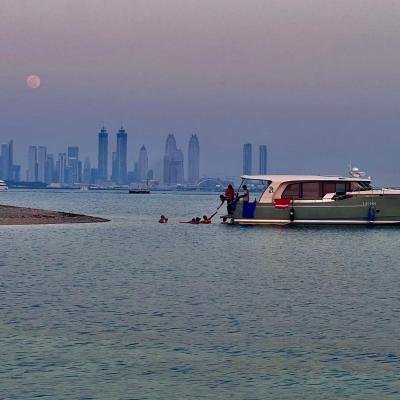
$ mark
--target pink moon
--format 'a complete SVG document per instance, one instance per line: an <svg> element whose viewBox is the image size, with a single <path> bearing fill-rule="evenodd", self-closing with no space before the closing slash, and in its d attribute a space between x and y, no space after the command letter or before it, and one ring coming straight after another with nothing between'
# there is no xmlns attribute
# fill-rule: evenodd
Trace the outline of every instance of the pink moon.
<svg viewBox="0 0 400 400"><path fill-rule="evenodd" d="M27 77L26 82L29 88L34 89L38 88L40 86L41 82L41 80L39 76L37 75L31 75Z"/></svg>

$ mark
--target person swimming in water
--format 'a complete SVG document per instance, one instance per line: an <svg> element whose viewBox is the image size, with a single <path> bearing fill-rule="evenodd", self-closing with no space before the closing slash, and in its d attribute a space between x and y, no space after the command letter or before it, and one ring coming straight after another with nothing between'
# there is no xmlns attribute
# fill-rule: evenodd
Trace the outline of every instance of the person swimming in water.
<svg viewBox="0 0 400 400"><path fill-rule="evenodd" d="M203 215L203 219L200 222L200 224L211 224L212 222L211 218L208 218L207 215Z"/></svg>
<svg viewBox="0 0 400 400"><path fill-rule="evenodd" d="M167 218L163 215L161 215L159 221L159 223L166 223L168 222L168 218Z"/></svg>

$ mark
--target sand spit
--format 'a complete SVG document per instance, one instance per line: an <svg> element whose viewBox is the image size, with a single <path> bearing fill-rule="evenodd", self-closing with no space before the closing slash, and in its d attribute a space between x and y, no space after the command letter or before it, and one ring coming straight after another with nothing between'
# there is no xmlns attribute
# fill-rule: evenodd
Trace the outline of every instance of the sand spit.
<svg viewBox="0 0 400 400"><path fill-rule="evenodd" d="M57 224L80 223L90 223L107 222L110 220L97 217L71 213L29 208L10 206L4 205L0 205L0 225L20 225L43 224Z"/></svg>

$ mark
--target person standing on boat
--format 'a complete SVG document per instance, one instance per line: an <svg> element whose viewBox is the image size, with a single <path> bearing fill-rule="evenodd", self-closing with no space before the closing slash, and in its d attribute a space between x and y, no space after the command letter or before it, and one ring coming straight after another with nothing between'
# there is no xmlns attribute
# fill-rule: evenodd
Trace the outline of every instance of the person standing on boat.
<svg viewBox="0 0 400 400"><path fill-rule="evenodd" d="M243 203L248 203L250 199L250 195L249 191L247 187L247 185L243 185L243 195L238 196L238 199L242 199Z"/></svg>
<svg viewBox="0 0 400 400"><path fill-rule="evenodd" d="M233 213L234 207L235 193L232 185L230 184L229 184L225 192L224 197L224 201L228 202L227 203L227 212L230 216ZM222 197L221 195L221 199L222 201Z"/></svg>

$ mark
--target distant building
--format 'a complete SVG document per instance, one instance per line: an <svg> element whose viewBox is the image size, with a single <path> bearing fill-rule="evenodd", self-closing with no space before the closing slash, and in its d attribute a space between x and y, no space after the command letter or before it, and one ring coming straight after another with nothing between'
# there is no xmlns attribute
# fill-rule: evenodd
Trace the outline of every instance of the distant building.
<svg viewBox="0 0 400 400"><path fill-rule="evenodd" d="M8 143L3 143L1 146L1 154L0 171L0 175L1 179L6 180L11 180L12 176L13 168L13 142L12 140Z"/></svg>
<svg viewBox="0 0 400 400"><path fill-rule="evenodd" d="M97 168L91 168L90 183L93 184L97 182L98 180L98 172Z"/></svg>
<svg viewBox="0 0 400 400"><path fill-rule="evenodd" d="M20 177L20 173L21 169L20 165L13 165L12 168L12 173L10 179L11 181L18 182L21 180Z"/></svg>
<svg viewBox="0 0 400 400"><path fill-rule="evenodd" d="M38 149L38 158L37 156L38 171L37 180L40 182L45 182L45 176L47 152L47 148L44 146L39 146Z"/></svg>
<svg viewBox="0 0 400 400"><path fill-rule="evenodd" d="M246 175L251 175L252 173L252 145L248 143L243 145L243 174Z"/></svg>
<svg viewBox="0 0 400 400"><path fill-rule="evenodd" d="M65 178L65 182L69 184L72 184L80 182L79 178L81 174L82 173L78 170L81 165L79 162L79 147L77 146L68 146L68 153L67 166Z"/></svg>
<svg viewBox="0 0 400 400"><path fill-rule="evenodd" d="M91 165L89 157L86 157L84 163L83 167L82 182L85 184L90 184L91 182Z"/></svg>
<svg viewBox="0 0 400 400"><path fill-rule="evenodd" d="M147 180L148 168L148 157L146 147L143 145L140 149L137 170L137 175L138 181L143 181Z"/></svg>
<svg viewBox="0 0 400 400"><path fill-rule="evenodd" d="M66 153L59 153L58 158L57 164L58 174L58 181L61 185L62 184L66 183L66 177L67 161L67 157Z"/></svg>
<svg viewBox="0 0 400 400"><path fill-rule="evenodd" d="M267 173L267 159L268 161L267 152L267 146L265 145L260 145L259 148L259 174L262 175L266 175Z"/></svg>
<svg viewBox="0 0 400 400"><path fill-rule="evenodd" d="M44 182L48 184L58 181L58 177L55 176L55 162L54 155L52 154L47 154L46 159L45 173L45 177Z"/></svg>
<svg viewBox="0 0 400 400"><path fill-rule="evenodd" d="M173 134L169 134L166 141L164 160L164 167L163 180L164 184L168 185L172 185L181 184L184 182L184 175L183 152L179 149L177 149L175 138Z"/></svg>
<svg viewBox="0 0 400 400"><path fill-rule="evenodd" d="M117 154L116 152L112 152L112 170L111 179L113 182L117 182L118 177L118 169L117 158Z"/></svg>
<svg viewBox="0 0 400 400"><path fill-rule="evenodd" d="M117 133L117 138L116 161L116 166L117 170L116 181L119 184L127 184L127 134L122 126Z"/></svg>
<svg viewBox="0 0 400 400"><path fill-rule="evenodd" d="M38 178L38 174L37 153L37 147L35 146L29 146L28 153L28 160L27 181L30 182L37 182Z"/></svg>
<svg viewBox="0 0 400 400"><path fill-rule="evenodd" d="M192 184L197 183L199 179L200 161L200 149L198 140L197 135L192 135L189 141L188 154L188 182Z"/></svg>
<svg viewBox="0 0 400 400"><path fill-rule="evenodd" d="M98 167L97 172L99 182L106 182L108 179L108 134L104 126L103 126L101 130L98 135Z"/></svg>

